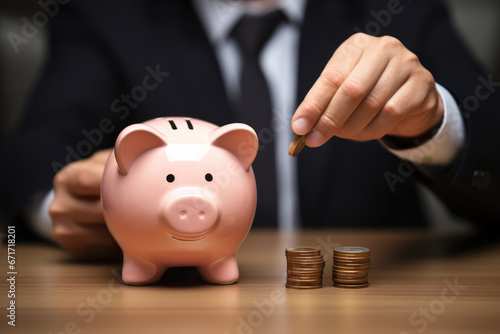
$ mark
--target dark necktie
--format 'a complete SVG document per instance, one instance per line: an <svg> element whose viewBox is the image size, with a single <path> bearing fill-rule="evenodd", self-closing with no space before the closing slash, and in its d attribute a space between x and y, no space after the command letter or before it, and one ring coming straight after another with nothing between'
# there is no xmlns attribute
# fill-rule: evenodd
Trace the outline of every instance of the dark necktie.
<svg viewBox="0 0 500 334"><path fill-rule="evenodd" d="M259 64L259 58L260 52L280 23L285 21L285 15L280 11L275 11L263 16L257 16L245 15L235 26L231 34L239 49L242 61L242 67L240 79L240 98L237 105L237 112L238 120L251 126L257 133L260 145L258 155L252 166L257 180L257 211L254 221L255 226L277 226L277 203L275 150L274 146L275 136L272 121L273 116L271 98L267 83Z"/></svg>

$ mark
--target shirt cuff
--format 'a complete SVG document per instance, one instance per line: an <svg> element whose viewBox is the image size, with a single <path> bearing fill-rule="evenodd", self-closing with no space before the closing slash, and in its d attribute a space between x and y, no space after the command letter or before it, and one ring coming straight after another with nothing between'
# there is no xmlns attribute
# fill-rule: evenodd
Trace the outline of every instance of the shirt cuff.
<svg viewBox="0 0 500 334"><path fill-rule="evenodd" d="M54 197L54 189L45 194L41 194L35 198L28 210L27 215L28 219L28 223L33 231L38 235L50 241L58 243L53 233L53 226L51 218L50 218L48 209Z"/></svg>
<svg viewBox="0 0 500 334"><path fill-rule="evenodd" d="M449 166L455 159L465 145L465 126L458 105L450 93L443 87L436 83L437 90L442 100L444 109L443 120L439 129L433 137L421 145L406 149L396 149L388 147L384 142L380 140L381 143L386 149L400 158L414 163L418 165L433 167L442 167Z"/></svg>

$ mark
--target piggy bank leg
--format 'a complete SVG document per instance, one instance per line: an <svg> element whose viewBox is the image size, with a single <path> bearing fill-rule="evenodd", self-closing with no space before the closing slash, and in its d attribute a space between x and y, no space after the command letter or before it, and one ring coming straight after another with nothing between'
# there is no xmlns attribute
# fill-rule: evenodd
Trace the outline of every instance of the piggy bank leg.
<svg viewBox="0 0 500 334"><path fill-rule="evenodd" d="M165 267L161 267L154 264L145 260L125 256L124 259L122 273L122 279L124 283L131 285L141 285L154 283L158 281L164 273L166 269Z"/></svg>
<svg viewBox="0 0 500 334"><path fill-rule="evenodd" d="M221 259L214 262L205 266L198 267L200 273L204 279L208 282L216 284L229 284L234 283L238 280L239 276L239 272L235 256Z"/></svg>

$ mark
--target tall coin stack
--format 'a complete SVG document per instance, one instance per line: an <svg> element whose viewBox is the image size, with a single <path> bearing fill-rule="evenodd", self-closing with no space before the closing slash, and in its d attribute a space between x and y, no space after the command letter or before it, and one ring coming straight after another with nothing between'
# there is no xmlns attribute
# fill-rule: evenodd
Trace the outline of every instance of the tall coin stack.
<svg viewBox="0 0 500 334"><path fill-rule="evenodd" d="M370 251L368 248L360 247L338 247L334 249L334 253L332 277L333 281L335 287L350 288L363 288L369 286L368 280L368 276L370 264Z"/></svg>
<svg viewBox="0 0 500 334"><path fill-rule="evenodd" d="M321 288L323 279L323 273L325 262L320 250L316 248L308 247L296 247L292 248L287 248L285 252L287 260L287 279L286 288L306 289Z"/></svg>

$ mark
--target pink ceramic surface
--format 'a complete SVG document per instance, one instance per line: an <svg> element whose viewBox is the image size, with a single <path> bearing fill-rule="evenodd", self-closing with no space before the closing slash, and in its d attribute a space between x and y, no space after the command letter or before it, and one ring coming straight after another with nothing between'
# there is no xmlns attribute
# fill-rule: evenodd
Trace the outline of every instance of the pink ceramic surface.
<svg viewBox="0 0 500 334"><path fill-rule="evenodd" d="M108 228L122 249L124 256L122 279L126 284L145 284L157 282L168 267L195 266L206 281L223 284L236 282L239 276L235 254L250 229L256 208L256 186L251 164L255 158L258 148L258 140L253 128L243 124L231 124L220 127L201 120L177 117L155 119L139 124L128 126L118 136L114 150L107 163L102 180L101 197L105 220Z"/></svg>

